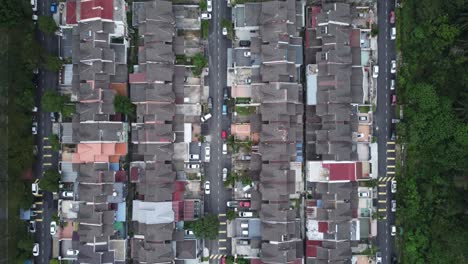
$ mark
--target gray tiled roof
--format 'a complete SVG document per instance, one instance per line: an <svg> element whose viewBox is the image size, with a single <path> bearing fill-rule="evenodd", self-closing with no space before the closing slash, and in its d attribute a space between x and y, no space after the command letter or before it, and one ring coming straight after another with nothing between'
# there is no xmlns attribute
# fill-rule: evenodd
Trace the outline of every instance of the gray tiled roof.
<svg viewBox="0 0 468 264"><path fill-rule="evenodd" d="M174 223L154 224L146 224L137 222L133 222L134 231L135 235L140 235L144 236L145 241L152 242L164 241L168 241L172 240L174 229Z"/></svg>
<svg viewBox="0 0 468 264"><path fill-rule="evenodd" d="M168 263L174 260L174 254L173 249L171 244L161 244L147 243L140 240L133 240L132 258L140 263Z"/></svg>

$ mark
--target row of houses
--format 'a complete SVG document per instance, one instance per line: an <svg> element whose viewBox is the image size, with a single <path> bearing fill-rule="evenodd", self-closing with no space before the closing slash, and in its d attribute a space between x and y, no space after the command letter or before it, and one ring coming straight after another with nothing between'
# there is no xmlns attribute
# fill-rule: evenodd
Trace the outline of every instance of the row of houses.
<svg viewBox="0 0 468 264"><path fill-rule="evenodd" d="M59 136L61 144L59 170L62 176L60 190L72 193L72 197L59 197L59 214L61 221L58 235L59 245L59 258L80 263L126 263L130 258L136 263L182 263L187 260L197 262L201 255L201 241L184 229L184 221L196 221L203 213L200 170L188 170L186 165L190 153L197 144L200 127L201 101L209 96L203 94L203 76L195 76L189 66L176 64L176 56L191 56L203 51L197 36L200 26L198 6L173 5L171 1L161 0L134 2L130 8L124 0L69 0L59 5L60 12L54 17L60 27L60 56L67 61L59 75L59 86L61 94L69 96L77 112L70 118L62 118L60 123L54 125L54 132ZM114 100L116 96L128 97L135 106L135 116L126 117L114 109ZM138 47L129 53L131 40ZM138 58L135 66L126 58ZM127 24L127 14L131 17L132 25ZM187 16L175 16L185 12Z"/></svg>

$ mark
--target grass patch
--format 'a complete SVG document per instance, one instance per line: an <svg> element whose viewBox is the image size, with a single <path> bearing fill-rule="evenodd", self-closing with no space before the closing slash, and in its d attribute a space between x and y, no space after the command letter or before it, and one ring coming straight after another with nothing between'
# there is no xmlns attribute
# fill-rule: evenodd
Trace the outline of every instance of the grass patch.
<svg viewBox="0 0 468 264"><path fill-rule="evenodd" d="M364 113L368 113L370 110L370 106L360 106L358 107L359 111L359 112Z"/></svg>
<svg viewBox="0 0 468 264"><path fill-rule="evenodd" d="M203 39L208 39L209 33L209 21L205 20L202 20L201 23L201 35Z"/></svg>
<svg viewBox="0 0 468 264"><path fill-rule="evenodd" d="M246 116L252 114L254 114L256 110L256 107L252 106L237 106L236 105L235 110L239 115Z"/></svg>
<svg viewBox="0 0 468 264"><path fill-rule="evenodd" d="M184 55L176 55L176 64L181 65L193 65L192 58L188 57Z"/></svg>

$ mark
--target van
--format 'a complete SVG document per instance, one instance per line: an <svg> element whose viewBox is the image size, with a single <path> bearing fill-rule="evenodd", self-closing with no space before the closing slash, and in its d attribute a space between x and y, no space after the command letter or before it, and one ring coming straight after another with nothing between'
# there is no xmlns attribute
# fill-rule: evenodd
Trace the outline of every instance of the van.
<svg viewBox="0 0 468 264"><path fill-rule="evenodd" d="M241 223L241 228L245 229L248 228L249 224L248 226L248 223Z"/></svg>
<svg viewBox="0 0 468 264"><path fill-rule="evenodd" d="M201 121L204 122L208 120L212 117L211 113L209 113L201 117Z"/></svg>

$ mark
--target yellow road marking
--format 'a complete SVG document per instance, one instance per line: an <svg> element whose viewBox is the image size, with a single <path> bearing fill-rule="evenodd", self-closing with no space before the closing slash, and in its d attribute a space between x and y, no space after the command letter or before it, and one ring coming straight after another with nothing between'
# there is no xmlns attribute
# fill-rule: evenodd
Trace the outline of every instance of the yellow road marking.
<svg viewBox="0 0 468 264"><path fill-rule="evenodd" d="M387 157L387 160L395 160L395 158L393 157Z"/></svg>
<svg viewBox="0 0 468 264"><path fill-rule="evenodd" d="M395 171L388 171L387 174L390 174L394 175L395 173Z"/></svg>
<svg viewBox="0 0 468 264"><path fill-rule="evenodd" d="M43 163L44 166L51 166L53 164L49 163Z"/></svg>
<svg viewBox="0 0 468 264"><path fill-rule="evenodd" d="M380 200L377 202L382 203L386 203L386 200Z"/></svg>
<svg viewBox="0 0 468 264"><path fill-rule="evenodd" d="M50 154L46 154L42 156L46 157L52 157L52 155Z"/></svg>
<svg viewBox="0 0 468 264"><path fill-rule="evenodd" d="M396 143L394 141L391 141L387 142L387 145L393 145Z"/></svg>
<svg viewBox="0 0 468 264"><path fill-rule="evenodd" d="M48 145L47 145L42 148L46 149L50 149L52 147Z"/></svg>
<svg viewBox="0 0 468 264"><path fill-rule="evenodd" d="M226 214L219 214L219 216L226 216Z"/></svg>
<svg viewBox="0 0 468 264"><path fill-rule="evenodd" d="M381 208L377 210L380 212L386 212L386 208Z"/></svg>
<svg viewBox="0 0 468 264"><path fill-rule="evenodd" d="M226 225L226 222L220 222L220 225Z"/></svg>
<svg viewBox="0 0 468 264"><path fill-rule="evenodd" d="M226 231L222 230L220 230L219 233L222 234L226 233Z"/></svg>
<svg viewBox="0 0 468 264"><path fill-rule="evenodd" d="M386 195L386 192L380 192L377 194L382 195Z"/></svg>
<svg viewBox="0 0 468 264"><path fill-rule="evenodd" d="M393 149L388 149L387 152L395 152L395 150Z"/></svg>
<svg viewBox="0 0 468 264"><path fill-rule="evenodd" d="M226 247L220 247L217 249L222 250L226 250Z"/></svg>
<svg viewBox="0 0 468 264"><path fill-rule="evenodd" d="M395 168L395 165L387 165L387 168Z"/></svg>
<svg viewBox="0 0 468 264"><path fill-rule="evenodd" d="M226 239L220 239L217 241L222 242L226 242Z"/></svg>

